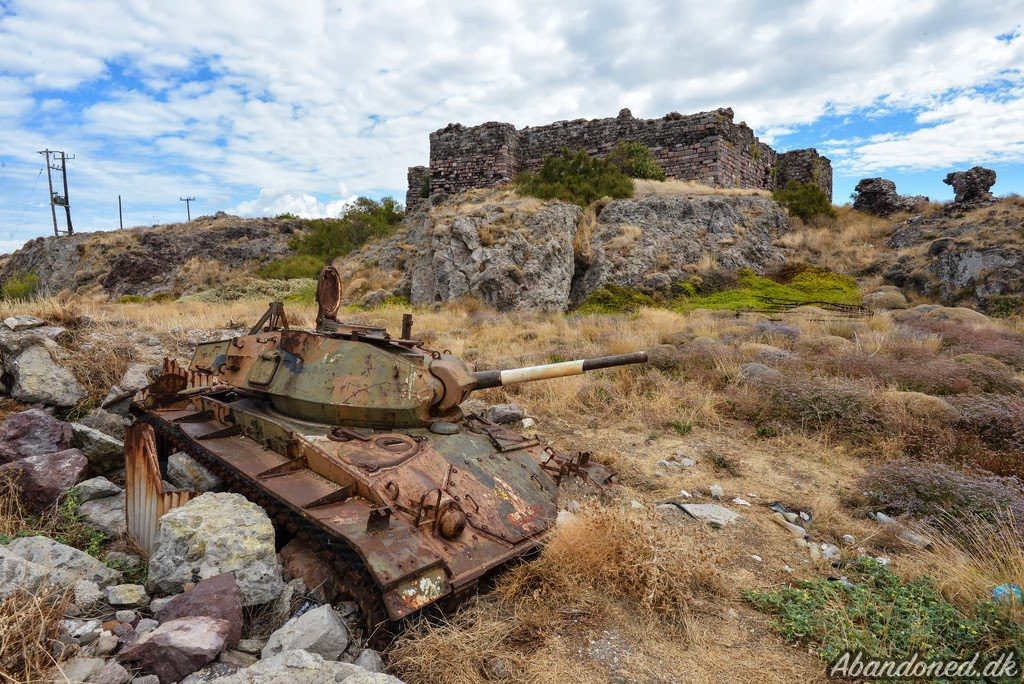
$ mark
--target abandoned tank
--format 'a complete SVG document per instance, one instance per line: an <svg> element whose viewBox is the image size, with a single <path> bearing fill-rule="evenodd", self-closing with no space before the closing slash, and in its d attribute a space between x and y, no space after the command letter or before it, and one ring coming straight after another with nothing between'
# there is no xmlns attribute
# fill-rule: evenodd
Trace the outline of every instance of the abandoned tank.
<svg viewBox="0 0 1024 684"><path fill-rule="evenodd" d="M405 315L401 337L392 338L385 329L339 322L341 283L337 272L328 266L318 278L318 315L316 331L289 328L282 305L274 302L249 334L198 345L187 369L167 359L162 372L130 405L136 420L126 439L127 530L144 550L152 549L161 515L199 494L163 490L162 480L170 454L185 451L221 478L226 490L239 493L266 509L283 537L296 536L311 544L335 569L343 593L351 595L361 607L368 635L387 634L386 623L404 618L429 605L453 606L468 597L481 579L508 562L537 550L556 519L560 483L577 477L600 489L610 481L611 473L584 453L565 454L535 438L461 410L460 405L474 390L647 361L645 352L507 370L476 371L455 356L427 349L411 335L412 315Z"/></svg>

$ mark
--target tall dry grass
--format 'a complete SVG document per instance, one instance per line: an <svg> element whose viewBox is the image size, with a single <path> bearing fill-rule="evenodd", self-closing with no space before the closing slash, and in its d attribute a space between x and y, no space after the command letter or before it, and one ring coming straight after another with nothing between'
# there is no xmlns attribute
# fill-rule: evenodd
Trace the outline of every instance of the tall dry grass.
<svg viewBox="0 0 1024 684"><path fill-rule="evenodd" d="M693 602L719 596L726 590L716 564L718 553L705 530L693 526L684 532L652 512L615 507L593 507L556 529L539 558L502 574L491 594L481 597L446 620L422 623L401 638L391 652L393 667L407 680L448 684L493 681L607 681L610 670L630 681L670 681L688 646Z"/></svg>
<svg viewBox="0 0 1024 684"><path fill-rule="evenodd" d="M59 650L55 654L52 648L60 629L60 624L71 601L70 590L45 585L34 592L16 590L0 599L0 682L18 683L50 681L47 676L64 656Z"/></svg>

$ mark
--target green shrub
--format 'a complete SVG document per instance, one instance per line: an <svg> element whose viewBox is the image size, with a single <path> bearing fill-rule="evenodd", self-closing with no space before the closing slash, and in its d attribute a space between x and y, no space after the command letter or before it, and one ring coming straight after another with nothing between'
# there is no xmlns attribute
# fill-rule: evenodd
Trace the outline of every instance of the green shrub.
<svg viewBox="0 0 1024 684"><path fill-rule="evenodd" d="M306 254L297 254L271 262L258 269L257 273L261 278L276 279L316 278L326 263L321 258Z"/></svg>
<svg viewBox="0 0 1024 684"><path fill-rule="evenodd" d="M515 189L521 194L547 200L556 199L574 203L584 207L603 197L621 198L632 196L634 190L633 181L613 163L606 159L590 158L584 150L573 152L564 147L559 154L545 156L541 170L534 172L524 172L515 178Z"/></svg>
<svg viewBox="0 0 1024 684"><path fill-rule="evenodd" d="M859 304L861 298L854 279L815 266L797 272L785 284L760 276L746 268L738 273L736 287L703 295L677 297L671 304L672 308L683 312L698 308L737 310L763 308L764 302L760 297L768 297L804 301L820 301L841 304ZM707 290L702 287L698 290Z"/></svg>
<svg viewBox="0 0 1024 684"><path fill-rule="evenodd" d="M123 295L116 300L116 303L122 304L133 303L147 303L151 302L156 303L173 301L177 299L177 295L170 293L158 293L151 295Z"/></svg>
<svg viewBox="0 0 1024 684"><path fill-rule="evenodd" d="M843 570L852 582L852 586L824 578L800 581L796 585L766 590L745 590L742 597L761 611L774 615L772 625L787 642L815 645L819 657L832 662L844 651L861 650L868 656L881 659L902 659L917 653L921 659L970 659L974 652L991 653L996 649L1015 648L1019 659L1024 641L1024 624L1014 620L1006 606L990 601L979 603L970 614L963 613L943 598L928 577L905 581L873 559L864 557Z"/></svg>
<svg viewBox="0 0 1024 684"><path fill-rule="evenodd" d="M259 272L262 277L284 279L316 277L323 267L335 259L356 250L372 238L388 236L396 230L404 216L403 206L391 197L386 197L378 201L361 196L338 218L307 219L303 221L307 230L288 244L297 254L265 265Z"/></svg>
<svg viewBox="0 0 1024 684"><path fill-rule="evenodd" d="M30 299L39 291L40 280L37 274L32 271L13 273L0 287L0 299L22 301Z"/></svg>
<svg viewBox="0 0 1024 684"><path fill-rule="evenodd" d="M635 311L642 307L654 306L656 302L653 298L633 288L610 282L591 292L576 310L577 313L586 314L611 314Z"/></svg>
<svg viewBox="0 0 1024 684"><path fill-rule="evenodd" d="M777 190L773 195L773 199L788 210L790 214L806 221L810 220L816 217L834 217L836 213L827 194L814 184L795 181L789 181L784 189Z"/></svg>
<svg viewBox="0 0 1024 684"><path fill-rule="evenodd" d="M279 214L275 217L277 220L297 220L300 218L295 214L286 212Z"/></svg>
<svg viewBox="0 0 1024 684"><path fill-rule="evenodd" d="M665 174L654 158L649 148L640 142L630 141L620 142L605 158L616 165L623 173L632 178L662 181L665 179Z"/></svg>

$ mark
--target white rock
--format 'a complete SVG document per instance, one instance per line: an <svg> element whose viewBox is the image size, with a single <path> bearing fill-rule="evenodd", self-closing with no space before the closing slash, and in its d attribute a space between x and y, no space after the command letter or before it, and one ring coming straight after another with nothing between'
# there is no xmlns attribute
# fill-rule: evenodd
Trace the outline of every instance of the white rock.
<svg viewBox="0 0 1024 684"><path fill-rule="evenodd" d="M761 556L755 554L751 554L750 557L757 562L762 562L763 560Z"/></svg>
<svg viewBox="0 0 1024 684"><path fill-rule="evenodd" d="M119 646L119 638L110 631L104 630L100 632L99 636L92 645L92 650L95 655L100 656L105 656L110 654Z"/></svg>
<svg viewBox="0 0 1024 684"><path fill-rule="evenodd" d="M853 535L849 534L844 534L842 537L842 541L847 544L851 545L856 543L856 539Z"/></svg>
<svg viewBox="0 0 1024 684"><path fill-rule="evenodd" d="M101 473L109 473L124 466L124 446L123 442L98 430L80 423L72 423L73 439L73 445L81 450L86 456L94 472Z"/></svg>
<svg viewBox="0 0 1024 684"><path fill-rule="evenodd" d="M124 491L121 487L109 481L107 478L100 476L83 481L75 486L75 490L79 503L83 503L89 501L117 495Z"/></svg>
<svg viewBox="0 0 1024 684"><path fill-rule="evenodd" d="M126 496L123 491L116 495L87 501L78 507L78 512L86 523L112 537L117 537L126 532L125 509Z"/></svg>
<svg viewBox="0 0 1024 684"><path fill-rule="evenodd" d="M343 620L330 605L323 605L288 621L285 625L271 635L261 653L261 658L268 658L286 651L303 650L319 655L328 660L336 660L348 646L349 640L348 630Z"/></svg>
<svg viewBox="0 0 1024 684"><path fill-rule="evenodd" d="M732 502L738 505L747 506L751 506L751 504L747 501L739 497L732 498Z"/></svg>
<svg viewBox="0 0 1024 684"><path fill-rule="evenodd" d="M119 382L118 385L124 392L141 390L150 384L150 378L149 373L151 368L151 364L141 363L131 363Z"/></svg>
<svg viewBox="0 0 1024 684"><path fill-rule="evenodd" d="M360 667L369 672L383 673L385 669L385 665L381 656L376 650L370 649L362 649L354 662L356 666Z"/></svg>
<svg viewBox="0 0 1024 684"><path fill-rule="evenodd" d="M156 593L180 593L186 584L227 572L235 576L243 606L257 605L274 600L281 592L284 585L276 556L274 529L264 510L238 493L206 493L169 512L162 517L157 537L157 551L150 556L149 580Z"/></svg>
<svg viewBox="0 0 1024 684"><path fill-rule="evenodd" d="M121 582L121 573L109 568L98 560L79 550L42 536L15 539L6 547L10 552L44 568L50 580L63 586L72 587L79 580L90 580L102 588Z"/></svg>
<svg viewBox="0 0 1024 684"><path fill-rule="evenodd" d="M316 654L301 650L292 650L264 659L257 663L228 676L213 680L217 684L333 684L337 683L351 684L403 684L399 679L383 673L372 673L353 664L329 661Z"/></svg>
<svg viewBox="0 0 1024 684"><path fill-rule="evenodd" d="M531 417L526 417L521 421L522 429L528 429L532 428L536 426L536 420Z"/></svg>
<svg viewBox="0 0 1024 684"><path fill-rule="evenodd" d="M169 456L167 464L167 479L179 489L201 492L207 492L219 488L222 484L220 479L192 457L182 452L176 452Z"/></svg>
<svg viewBox="0 0 1024 684"><path fill-rule="evenodd" d="M99 603L103 598L103 594L96 583L88 580L82 580L75 583L74 594L74 602L80 609L89 609Z"/></svg>
<svg viewBox="0 0 1024 684"><path fill-rule="evenodd" d="M31 592L35 591L44 580L47 574L46 568L29 561L0 544L0 598L21 589Z"/></svg>
<svg viewBox="0 0 1024 684"><path fill-rule="evenodd" d="M130 608L143 607L149 604L150 600L147 593L142 585L132 584L119 584L107 588L106 593L107 602L113 607L118 608Z"/></svg>
<svg viewBox="0 0 1024 684"><path fill-rule="evenodd" d="M718 484L712 484L709 489L711 497L714 499L721 499L724 495L724 489Z"/></svg>
<svg viewBox="0 0 1024 684"><path fill-rule="evenodd" d="M54 667L50 673L50 681L57 682L86 682L103 668L106 661L101 658L91 658L76 657Z"/></svg>
<svg viewBox="0 0 1024 684"><path fill-rule="evenodd" d="M13 316L9 317L4 320L4 325L12 331L18 331L38 327L44 325L45 321L34 316L28 315L22 315L18 316Z"/></svg>
<svg viewBox="0 0 1024 684"><path fill-rule="evenodd" d="M567 510L562 510L557 513L555 523L557 528L563 528L572 525L579 521L579 516Z"/></svg>
<svg viewBox="0 0 1024 684"><path fill-rule="evenodd" d="M717 504L683 504L679 507L691 516L700 520L716 525L727 525L736 522L741 516L737 513Z"/></svg>
<svg viewBox="0 0 1024 684"><path fill-rule="evenodd" d="M683 497L684 498L692 498L692 494L687 491L688 490L682 489L679 492L679 496Z"/></svg>
<svg viewBox="0 0 1024 684"><path fill-rule="evenodd" d="M41 403L52 406L69 407L77 405L87 397L86 392L74 377L71 372L55 361L49 350L39 345L31 345L20 353L8 366L14 380L10 393L12 398L27 403Z"/></svg>

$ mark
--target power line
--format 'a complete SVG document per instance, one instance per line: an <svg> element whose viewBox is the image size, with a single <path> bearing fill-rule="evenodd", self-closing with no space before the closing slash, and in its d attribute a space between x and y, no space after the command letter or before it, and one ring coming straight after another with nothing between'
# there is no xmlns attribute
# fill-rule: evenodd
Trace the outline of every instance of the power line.
<svg viewBox="0 0 1024 684"><path fill-rule="evenodd" d="M41 167L30 191L23 206L22 211L14 231L20 229L23 219L29 203L31 202L32 197L35 193L38 182L45 167Z"/></svg>
<svg viewBox="0 0 1024 684"><path fill-rule="evenodd" d="M54 151L46 149L37 153L44 155L48 178L51 212L55 237L62 234L70 235L74 233L71 217L69 198L66 162L70 159L75 159L74 155L68 156L62 151ZM56 206L61 206L65 209L66 220L64 230L58 228ZM53 171L59 171L63 187L63 194L54 191Z"/></svg>

